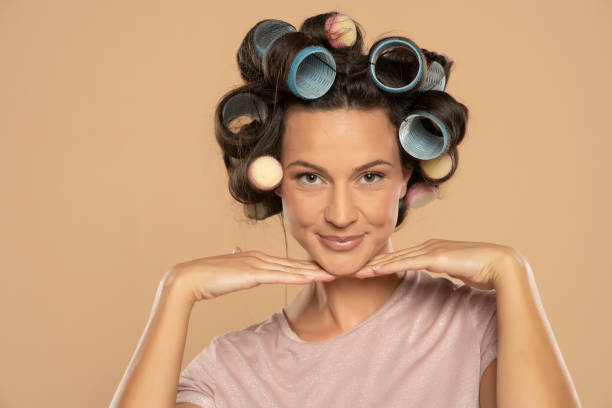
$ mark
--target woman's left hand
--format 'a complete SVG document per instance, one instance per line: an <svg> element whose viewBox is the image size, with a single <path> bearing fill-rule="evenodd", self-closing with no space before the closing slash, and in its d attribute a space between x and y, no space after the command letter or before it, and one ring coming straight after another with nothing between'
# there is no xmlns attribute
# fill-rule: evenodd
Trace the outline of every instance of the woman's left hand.
<svg viewBox="0 0 612 408"><path fill-rule="evenodd" d="M410 270L424 269L433 273L445 273L464 282L469 285L479 289L488 290L493 289L503 273L503 270L514 264L522 265L523 259L521 253L510 247L491 243L477 242L455 241L439 239L430 239L422 244L386 254L377 255L367 264L353 275L358 278L366 278ZM378 267L374 271L373 267Z"/></svg>

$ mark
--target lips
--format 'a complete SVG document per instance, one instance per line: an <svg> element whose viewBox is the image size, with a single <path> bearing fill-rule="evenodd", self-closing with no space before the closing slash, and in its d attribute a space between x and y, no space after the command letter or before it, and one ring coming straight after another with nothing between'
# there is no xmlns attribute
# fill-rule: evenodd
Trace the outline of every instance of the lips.
<svg viewBox="0 0 612 408"><path fill-rule="evenodd" d="M329 249L336 251L347 251L352 249L358 246L363 240L365 234L349 236L325 236L317 234L321 243Z"/></svg>
<svg viewBox="0 0 612 408"><path fill-rule="evenodd" d="M350 241L357 239L363 236L363 234L358 235L346 236L325 235L320 234L322 237L328 240L341 242Z"/></svg>

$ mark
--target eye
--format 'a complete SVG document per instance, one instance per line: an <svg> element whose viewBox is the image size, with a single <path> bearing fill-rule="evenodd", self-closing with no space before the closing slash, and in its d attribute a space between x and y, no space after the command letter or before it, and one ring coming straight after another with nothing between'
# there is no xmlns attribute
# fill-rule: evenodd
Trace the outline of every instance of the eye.
<svg viewBox="0 0 612 408"><path fill-rule="evenodd" d="M310 180L304 183L307 184L315 185L319 183L314 183L308 182L314 180L315 180L319 177L316 174L312 173L301 173L296 176L297 180L301 180L303 176L307 176L305 180Z"/></svg>
<svg viewBox="0 0 612 408"><path fill-rule="evenodd" d="M317 180L319 176L313 173L304 172L306 173L301 173L296 175L296 179L304 181L304 184L316 185L320 183L312 182ZM373 172L369 172L364 174L361 178L370 181L363 184L374 184L377 180L385 177L384 175L379 173Z"/></svg>
<svg viewBox="0 0 612 408"><path fill-rule="evenodd" d="M379 173L372 172L368 172L363 175L362 178L364 178L369 181L376 180L376 176L377 177L380 179L384 178L384 175L383 175ZM374 184L374 182L367 182L369 183L364 183L367 184Z"/></svg>

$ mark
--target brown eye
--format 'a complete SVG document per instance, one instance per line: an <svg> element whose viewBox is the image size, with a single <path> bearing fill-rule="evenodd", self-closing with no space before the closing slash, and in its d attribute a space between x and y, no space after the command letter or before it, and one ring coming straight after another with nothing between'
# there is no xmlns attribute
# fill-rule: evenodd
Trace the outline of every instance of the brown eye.
<svg viewBox="0 0 612 408"><path fill-rule="evenodd" d="M369 181L364 184L375 184L373 183L377 180L376 177L378 177L378 179L381 179L385 176L383 175L378 173L372 172L368 172L370 173L365 173L362 177Z"/></svg>
<svg viewBox="0 0 612 408"><path fill-rule="evenodd" d="M302 177L306 176L307 177L303 180L308 180L304 183L306 184L310 184L315 185L319 183L314 183L310 182L313 181L317 179L318 177L316 174L312 173L301 173L296 176L296 177L298 180L302 180Z"/></svg>

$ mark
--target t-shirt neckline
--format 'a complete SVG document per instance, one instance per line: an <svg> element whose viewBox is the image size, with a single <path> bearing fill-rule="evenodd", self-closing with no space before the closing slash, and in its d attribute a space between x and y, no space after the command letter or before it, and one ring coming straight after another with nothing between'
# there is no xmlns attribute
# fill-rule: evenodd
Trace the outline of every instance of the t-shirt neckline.
<svg viewBox="0 0 612 408"><path fill-rule="evenodd" d="M416 273L417 272L408 270L405 273L397 287L394 290L389 298L371 315L361 322L349 329L334 337L320 341L307 341L300 338L293 330L290 326L283 307L280 312L275 313L279 322L282 333L287 337L297 343L316 345L323 345L338 340L347 336L374 320L381 315L397 301L404 292L404 288L408 279L410 272Z"/></svg>

